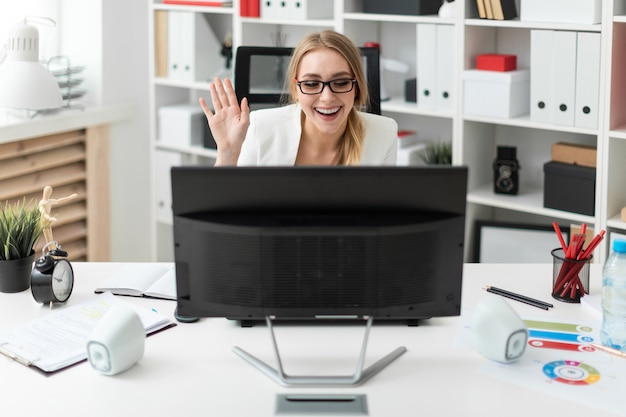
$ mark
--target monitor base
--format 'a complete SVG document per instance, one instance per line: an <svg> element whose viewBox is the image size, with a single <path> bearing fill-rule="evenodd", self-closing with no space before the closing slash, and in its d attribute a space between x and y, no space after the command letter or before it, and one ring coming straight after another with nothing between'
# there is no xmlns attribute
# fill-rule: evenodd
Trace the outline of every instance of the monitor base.
<svg viewBox="0 0 626 417"><path fill-rule="evenodd" d="M396 359L407 351L406 347L402 346L397 348L368 367L364 369L365 355L369 334L373 320L371 316L367 318L367 322L364 336L356 370L354 374L342 376L319 376L315 375L305 376L293 376L285 374L282 364L272 324L272 320L269 316L265 318L270 331L273 348L278 364L278 369L274 368L237 346L233 347L233 352L235 353L279 384L288 387L308 387L349 386L357 386L362 384L378 373Z"/></svg>

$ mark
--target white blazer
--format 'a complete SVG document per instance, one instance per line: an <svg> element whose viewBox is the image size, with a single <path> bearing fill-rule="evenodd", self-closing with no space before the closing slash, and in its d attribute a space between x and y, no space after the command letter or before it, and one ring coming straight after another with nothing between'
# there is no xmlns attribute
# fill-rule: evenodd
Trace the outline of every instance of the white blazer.
<svg viewBox="0 0 626 417"><path fill-rule="evenodd" d="M250 115L250 125L238 161L238 166L294 166L296 159L302 130L301 125L301 108L297 103L286 106L252 111ZM396 165L398 140L398 127L396 121L390 118L368 113L359 112L365 126L365 134L360 165Z"/></svg>

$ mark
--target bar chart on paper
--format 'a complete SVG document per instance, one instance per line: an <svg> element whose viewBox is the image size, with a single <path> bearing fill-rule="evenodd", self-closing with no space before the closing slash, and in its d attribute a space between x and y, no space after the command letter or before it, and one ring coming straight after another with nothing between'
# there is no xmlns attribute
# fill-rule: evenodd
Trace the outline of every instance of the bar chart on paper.
<svg viewBox="0 0 626 417"><path fill-rule="evenodd" d="M595 342L594 332L594 328L588 325L582 325L571 323L566 323L550 322L531 320L523 320L528 327L529 345L536 348L553 349L566 350L584 352L592 352L596 349L588 344Z"/></svg>

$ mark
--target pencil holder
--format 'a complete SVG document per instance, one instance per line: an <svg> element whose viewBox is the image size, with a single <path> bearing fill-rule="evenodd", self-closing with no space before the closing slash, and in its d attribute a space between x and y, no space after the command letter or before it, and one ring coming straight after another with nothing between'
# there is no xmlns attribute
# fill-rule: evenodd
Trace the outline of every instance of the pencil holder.
<svg viewBox="0 0 626 417"><path fill-rule="evenodd" d="M584 259L571 259L566 257L562 248L556 248L551 251L553 262L553 284L552 297L560 301L575 303L579 303L582 296L589 293L589 276L591 257Z"/></svg>

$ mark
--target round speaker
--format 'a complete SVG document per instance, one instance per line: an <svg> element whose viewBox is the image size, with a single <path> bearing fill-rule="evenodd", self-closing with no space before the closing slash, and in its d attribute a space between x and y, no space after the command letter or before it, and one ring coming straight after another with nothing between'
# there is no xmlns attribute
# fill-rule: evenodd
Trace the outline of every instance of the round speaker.
<svg viewBox="0 0 626 417"><path fill-rule="evenodd" d="M130 307L122 306L112 306L98 322L92 331L90 339L87 343L88 360L93 369L99 373L106 375L113 375L125 371L133 366L144 355L145 339L145 329L138 314Z"/></svg>

